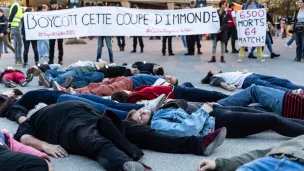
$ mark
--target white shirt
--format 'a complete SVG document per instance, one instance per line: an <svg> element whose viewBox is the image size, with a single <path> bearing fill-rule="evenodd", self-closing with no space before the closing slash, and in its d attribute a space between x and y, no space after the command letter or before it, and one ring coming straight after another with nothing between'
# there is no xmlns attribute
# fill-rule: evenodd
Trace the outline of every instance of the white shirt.
<svg viewBox="0 0 304 171"><path fill-rule="evenodd" d="M242 88L243 83L247 76L251 75L253 73L248 73L244 74L241 72L225 72L227 73L223 73L215 75L213 76L220 77L228 84L236 86L238 88Z"/></svg>

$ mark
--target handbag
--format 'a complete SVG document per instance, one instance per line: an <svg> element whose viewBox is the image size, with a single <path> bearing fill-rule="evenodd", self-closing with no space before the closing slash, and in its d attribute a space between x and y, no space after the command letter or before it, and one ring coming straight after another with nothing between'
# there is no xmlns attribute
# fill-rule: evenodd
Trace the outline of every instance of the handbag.
<svg viewBox="0 0 304 171"><path fill-rule="evenodd" d="M294 32L299 33L300 33L304 32L304 23L303 22L299 22L295 25L295 29Z"/></svg>

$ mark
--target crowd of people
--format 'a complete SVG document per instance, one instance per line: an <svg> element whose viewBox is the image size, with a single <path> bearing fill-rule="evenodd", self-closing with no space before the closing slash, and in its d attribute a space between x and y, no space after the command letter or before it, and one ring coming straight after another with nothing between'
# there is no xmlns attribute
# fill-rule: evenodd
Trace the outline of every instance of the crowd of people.
<svg viewBox="0 0 304 171"><path fill-rule="evenodd" d="M8 18L13 34L14 40L22 40L25 47L23 59L26 68L28 64L27 55L30 43L33 47L36 65L29 67L25 73L18 69L10 66L1 71L0 79L3 84L12 90L0 94L0 116L19 124L18 130L13 136L5 130L0 132L0 170L24 170L43 171L52 170L51 156L57 158L67 157L71 154L86 156L96 161L106 170L123 171L148 171L154 169L138 161L144 156L143 149L153 150L159 152L181 154L193 154L201 156L210 156L228 138L244 138L251 135L271 130L280 135L294 138L277 146L262 150L256 150L229 159L203 160L197 166L197 171L214 170L274 170L280 165L281 170L304 170L304 164L304 107L304 86L293 83L287 79L250 72L246 70L242 72L224 72L218 69L212 69L200 82L232 91L238 88L243 90L233 95L228 95L221 92L201 89L188 82L181 83L179 79L174 76L166 75L165 68L159 64L142 61L137 61L133 63L125 63L120 66L114 63L113 55L108 62L101 59L102 40L111 41L111 37L99 37L98 57L96 61L80 61L70 64L66 70L59 70L63 60L63 39L57 40L59 52L58 64L54 64L54 49L56 40L50 40L48 49L48 40L28 41L23 38L26 33L22 27L23 21L20 10L20 6L17 2L12 4L10 13L15 15ZM232 53L239 53L234 44L237 39L232 3L226 11L228 3L223 0L219 3L219 13L221 28L217 34L212 35L213 42L212 59L208 62L216 62L215 56L217 41L221 41L221 62L225 62L224 55L227 50L227 40L231 37ZM196 42L200 54L200 37L196 35L181 37L188 50L187 55L193 55ZM304 8L303 0L298 1L300 8L294 29L296 38L300 42L303 17L302 12ZM23 92L15 87L19 84L23 87L33 83L34 77L40 77L37 84L41 89ZM243 6L243 9L267 8L267 4L260 4L256 1L251 0ZM45 55L49 52L49 64L38 64L41 53ZM278 57L271 49L271 34L267 33L267 45L273 58ZM168 55L173 55L170 37L162 37L165 45L168 39ZM14 41L15 48L11 47L15 54L21 53L21 45ZM51 10L59 10L57 0L51 0ZM125 50L124 38L120 37L119 46L121 51ZM141 37L134 37L134 42L139 41L142 53L144 48ZM8 33L1 36L4 43L9 47ZM239 61L243 61L245 47L241 47ZM257 47L259 58L262 62L262 47ZM0 9L0 21L6 21L4 14ZM47 7L41 4L38 11L46 11ZM21 56L16 57L16 63L21 64ZM44 47L42 53L38 48L39 44ZM33 8L27 8L25 12L31 12ZM161 53L166 54L166 46ZM136 44L132 52L136 53ZM250 56L254 58L252 49ZM194 7L193 2L189 5Z"/></svg>

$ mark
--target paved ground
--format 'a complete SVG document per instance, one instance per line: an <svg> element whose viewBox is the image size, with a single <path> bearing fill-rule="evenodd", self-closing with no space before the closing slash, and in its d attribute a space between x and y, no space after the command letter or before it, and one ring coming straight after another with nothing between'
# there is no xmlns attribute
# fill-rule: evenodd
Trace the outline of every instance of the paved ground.
<svg viewBox="0 0 304 171"><path fill-rule="evenodd" d="M204 54L200 56L182 56L186 52L181 50L183 45L180 40L175 38L173 40L173 50L176 56L170 57L161 55L161 41L144 39L145 47L145 54L138 53L134 54L129 53L132 49L132 40L127 38L126 43L126 52L120 52L115 41L114 48L114 59L117 64L121 64L125 62L130 63L141 60L158 63L164 66L166 74L176 75L180 82L191 81L195 86L207 89L220 91L229 94L235 93L212 87L208 85L201 85L200 81L211 68L219 68L225 71L233 71L246 69L253 72L287 78L296 83L304 85L304 63L300 63L292 62L295 56L295 48L289 49L284 46L285 41L281 40L275 40L274 50L283 56L278 59L267 59L266 63L259 63L255 60L250 60L246 59L243 64L236 63L237 55L227 54L226 59L227 63L223 64L219 62L212 64L207 63L211 55L211 41L202 41L202 50ZM220 157L228 157L240 154L244 152L256 149L261 149L276 145L284 141L290 139L271 132L267 132L240 139L227 139L222 146L217 149L208 159L214 159ZM205 157L190 155L182 155L161 153L145 150L145 155L142 159L142 161L157 171L194 171L198 162ZM56 171L88 171L103 170L97 162L84 157L72 155L63 159L52 159L52 163ZM89 41L87 45L81 45L65 46L64 64L63 68L67 68L68 64L82 60L95 60L96 54L97 40ZM6 119L0 119L0 127L8 129L11 133L15 133L18 125ZM0 62L0 68L13 65L14 61L12 53L2 55ZM36 78L27 88L20 88L26 91L39 88L37 82ZM1 83L0 88L0 92L9 91ZM108 60L107 50L104 47L104 55L103 59ZM31 52L29 62L34 64ZM219 54L217 58L219 61Z"/></svg>

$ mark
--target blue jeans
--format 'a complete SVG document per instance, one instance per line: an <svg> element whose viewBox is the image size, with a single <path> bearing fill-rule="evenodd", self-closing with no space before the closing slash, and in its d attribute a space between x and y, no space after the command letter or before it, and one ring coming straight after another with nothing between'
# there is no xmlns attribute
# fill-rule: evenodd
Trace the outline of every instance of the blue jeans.
<svg viewBox="0 0 304 171"><path fill-rule="evenodd" d="M236 171L297 171L304 170L304 165L296 161L292 161L285 158L279 159L269 156L265 156L265 157L257 159L248 163L244 165L239 167Z"/></svg>
<svg viewBox="0 0 304 171"><path fill-rule="evenodd" d="M258 103L263 106L269 109L279 115L282 116L283 101L285 94L285 92L277 89L261 86L252 85L244 90L231 96L224 99L219 100L218 103L224 106L241 106L246 107L252 103Z"/></svg>
<svg viewBox="0 0 304 171"><path fill-rule="evenodd" d="M268 33L266 33L266 44L268 49L270 53L273 53L273 50L270 37ZM253 53L256 48L257 47L252 47L250 53Z"/></svg>
<svg viewBox="0 0 304 171"><path fill-rule="evenodd" d="M11 29L14 42L15 54L15 59L16 61L20 61L22 62L21 54L22 48L22 42L21 29L21 23L19 23L20 26L18 27L12 27Z"/></svg>
<svg viewBox="0 0 304 171"><path fill-rule="evenodd" d="M228 97L228 96L220 92L204 90L202 89L191 87L185 87L185 85L182 86L184 87L179 86L175 86L173 91L175 96L175 99L183 99L187 101L196 102L215 102L221 99Z"/></svg>
<svg viewBox="0 0 304 171"><path fill-rule="evenodd" d="M39 57L49 57L49 48L50 50L49 45L49 40L40 40L39 39L38 44Z"/></svg>
<svg viewBox="0 0 304 171"><path fill-rule="evenodd" d="M59 84L62 85L67 77L72 76L74 76L79 75L74 71L61 71L53 70L49 70L45 72L45 75L53 81L55 81Z"/></svg>
<svg viewBox="0 0 304 171"><path fill-rule="evenodd" d="M62 95L58 98L57 103L58 103L71 100L76 100L84 102L92 106L98 110L103 113L105 110L109 110L113 112L122 120L124 120L126 117L129 111L135 109L137 110L143 107L144 107L144 105L136 104L120 103L116 103L116 102L112 100L104 99L98 96L87 94L81 94L71 95L65 94L63 95Z"/></svg>
<svg viewBox="0 0 304 171"><path fill-rule="evenodd" d="M304 32L300 33L295 33L294 36L295 34L296 48L296 59L300 59L304 57L303 56L304 51L303 53L304 43Z"/></svg>
<svg viewBox="0 0 304 171"><path fill-rule="evenodd" d="M186 35L182 35L181 38L182 42L184 46L184 48L188 48L186 39Z"/></svg>
<svg viewBox="0 0 304 171"><path fill-rule="evenodd" d="M113 62L113 53L112 49L111 36L99 36L98 38L98 42L97 57L96 61L99 62L97 61L101 58L102 54L103 41L105 38L106 45L108 49L109 54L109 58L110 62Z"/></svg>
<svg viewBox="0 0 304 171"><path fill-rule="evenodd" d="M89 73L78 75L73 76L73 82L74 88L81 88L86 86L90 84L90 83L94 83L101 82L104 78L104 74L100 72L89 72Z"/></svg>
<svg viewBox="0 0 304 171"><path fill-rule="evenodd" d="M264 86L273 88L288 92L295 90L300 88L304 90L304 86L296 85L286 79L276 78L278 77L269 76L258 74L254 74L250 75L244 80L242 88L246 88L251 86L252 84Z"/></svg>
<svg viewBox="0 0 304 171"><path fill-rule="evenodd" d="M289 46L294 42L295 38L295 34L294 33L287 43L288 47Z"/></svg>

